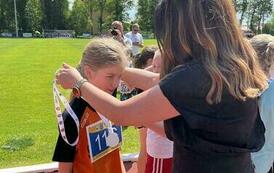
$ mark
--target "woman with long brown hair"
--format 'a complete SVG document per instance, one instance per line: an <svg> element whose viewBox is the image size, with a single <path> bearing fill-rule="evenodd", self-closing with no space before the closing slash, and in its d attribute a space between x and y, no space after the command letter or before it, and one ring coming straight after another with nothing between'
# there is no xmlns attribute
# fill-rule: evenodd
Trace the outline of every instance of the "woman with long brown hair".
<svg viewBox="0 0 274 173"><path fill-rule="evenodd" d="M81 90L81 96L97 110L116 123L130 125L147 125L165 119L165 135L174 142L173 173L250 173L254 172L249 152L260 150L264 142L264 127L258 112L257 98L259 94L267 85L267 78L258 65L255 52L248 42L242 36L231 0L161 0L157 6L155 15L156 31L156 37L163 55L163 64L160 79L154 74L134 69L127 69L123 75L123 79L132 86L147 90L139 95L122 102L113 98L89 83L85 83L80 86L76 85L82 78L75 69L65 64L56 75L58 82L65 88L75 88Z"/></svg>

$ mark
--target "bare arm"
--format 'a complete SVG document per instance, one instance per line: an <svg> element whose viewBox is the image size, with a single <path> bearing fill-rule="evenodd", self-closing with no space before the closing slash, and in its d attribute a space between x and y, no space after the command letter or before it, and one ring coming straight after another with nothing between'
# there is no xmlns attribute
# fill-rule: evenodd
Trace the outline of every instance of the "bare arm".
<svg viewBox="0 0 274 173"><path fill-rule="evenodd" d="M126 171L122 157L122 155L121 151L119 151L120 159L121 166L122 172L122 173L126 173Z"/></svg>
<svg viewBox="0 0 274 173"><path fill-rule="evenodd" d="M157 85L147 90L140 94L129 99L125 101L120 101L113 97L107 93L99 89L93 85L85 81L81 88L81 92L84 99L97 111L101 113L116 124L138 126L171 118L180 115L163 94L159 86ZM72 88L78 80L82 78L78 71L74 68L64 64L64 69L60 70L57 75L57 82L65 88Z"/></svg>
<svg viewBox="0 0 274 173"><path fill-rule="evenodd" d="M146 90L158 84L159 82L159 74L155 73L140 69L134 68L126 68L122 76L122 80L125 81L128 85L133 87L143 89L141 90Z"/></svg>
<svg viewBox="0 0 274 173"><path fill-rule="evenodd" d="M146 140L147 134L147 130L146 128L143 128L139 129L139 134L140 150L138 159L137 164L138 173L144 173L145 171L146 164L147 158Z"/></svg>
<svg viewBox="0 0 274 173"><path fill-rule="evenodd" d="M59 166L58 164L59 169L59 173L72 173L72 162L59 162Z"/></svg>
<svg viewBox="0 0 274 173"><path fill-rule="evenodd" d="M104 115L115 123L117 124L138 126L144 124L150 123L167 119L180 115L176 110L170 103L161 91L158 85L144 92L129 99L124 101L120 101L91 84L86 82L82 86L81 90L83 98L96 110Z"/></svg>
<svg viewBox="0 0 274 173"><path fill-rule="evenodd" d="M157 122L146 125L146 127L147 127L158 134L164 137L166 137L166 134L165 133L163 121L159 121L161 122Z"/></svg>

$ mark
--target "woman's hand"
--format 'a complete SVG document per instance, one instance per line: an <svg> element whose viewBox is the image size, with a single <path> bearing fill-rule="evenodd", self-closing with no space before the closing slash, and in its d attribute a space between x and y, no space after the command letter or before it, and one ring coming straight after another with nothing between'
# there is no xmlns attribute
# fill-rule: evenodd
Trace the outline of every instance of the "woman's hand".
<svg viewBox="0 0 274 173"><path fill-rule="evenodd" d="M77 81L81 80L83 78L78 71L74 68L70 66L69 65L64 63L61 69L58 70L56 74L56 80L57 84L59 84L65 89L70 89L74 87Z"/></svg>

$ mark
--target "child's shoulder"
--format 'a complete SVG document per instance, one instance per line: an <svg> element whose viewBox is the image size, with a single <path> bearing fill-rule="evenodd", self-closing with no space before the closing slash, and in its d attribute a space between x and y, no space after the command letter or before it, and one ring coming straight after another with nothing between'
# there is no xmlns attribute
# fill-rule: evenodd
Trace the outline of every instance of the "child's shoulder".
<svg viewBox="0 0 274 173"><path fill-rule="evenodd" d="M77 115L82 114L83 114L87 107L94 111L94 109L82 98L73 98L70 102L71 107Z"/></svg>

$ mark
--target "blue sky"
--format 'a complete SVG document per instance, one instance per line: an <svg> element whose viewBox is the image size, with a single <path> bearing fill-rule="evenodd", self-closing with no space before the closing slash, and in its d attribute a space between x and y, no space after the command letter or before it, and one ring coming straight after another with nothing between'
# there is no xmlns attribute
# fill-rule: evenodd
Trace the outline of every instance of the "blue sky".
<svg viewBox="0 0 274 173"><path fill-rule="evenodd" d="M137 0L134 0L134 4L132 9L129 10L129 14L130 20L134 20L135 18L135 16L137 12Z"/></svg>

